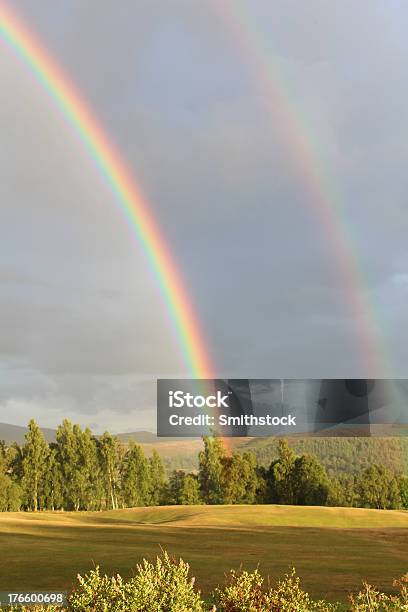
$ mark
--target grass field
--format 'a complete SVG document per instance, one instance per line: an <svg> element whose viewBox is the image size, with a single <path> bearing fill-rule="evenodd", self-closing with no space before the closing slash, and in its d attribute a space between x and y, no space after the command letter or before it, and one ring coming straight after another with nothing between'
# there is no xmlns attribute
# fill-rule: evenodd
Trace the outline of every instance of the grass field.
<svg viewBox="0 0 408 612"><path fill-rule="evenodd" d="M274 506L185 506L177 507L143 508L95 513L0 513L0 590L31 589L69 589L78 572L82 573L98 563L105 572L118 572L126 576L131 575L136 563L144 556L153 557L163 548L189 562L200 588L206 594L222 579L225 572L242 564L249 570L259 565L262 572L272 578L280 576L293 564L302 579L305 588L314 595L333 600L345 600L347 592L358 589L364 578L387 591L392 591L392 579L408 571L408 513L399 511L381 511L360 509Z"/></svg>

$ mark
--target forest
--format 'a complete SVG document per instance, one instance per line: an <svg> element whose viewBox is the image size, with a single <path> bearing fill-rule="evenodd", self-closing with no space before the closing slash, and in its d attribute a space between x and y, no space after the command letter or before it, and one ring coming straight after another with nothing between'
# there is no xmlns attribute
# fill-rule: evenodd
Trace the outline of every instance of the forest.
<svg viewBox="0 0 408 612"><path fill-rule="evenodd" d="M385 461L381 455L362 453L366 440L298 440L294 445L283 439L277 440L263 449L246 447L228 452L221 438L206 437L197 458L197 468L190 471L183 469L166 470L157 449L148 458L139 444L122 442L107 432L98 437L65 419L57 429L55 442L48 443L36 422L31 419L23 445L0 443L0 511L72 510L77 511L115 509L142 506L211 504L274 504L340 506L385 509L408 508L408 478L401 441L390 439L382 445L382 455L390 448L393 461ZM325 444L324 462L312 449L317 448L321 454ZM357 466L352 462L360 450L360 462Z"/></svg>

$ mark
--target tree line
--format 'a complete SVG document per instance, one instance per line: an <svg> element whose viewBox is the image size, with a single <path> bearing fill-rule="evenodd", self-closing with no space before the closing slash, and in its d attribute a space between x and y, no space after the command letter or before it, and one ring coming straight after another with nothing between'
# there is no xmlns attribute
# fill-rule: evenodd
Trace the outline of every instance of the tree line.
<svg viewBox="0 0 408 612"><path fill-rule="evenodd" d="M314 454L325 468L330 477L344 477L351 474L360 474L371 465L375 463L386 466L391 472L398 473L402 471L408 473L408 436L382 437L311 437L306 438L286 437L290 446L298 455L307 454ZM242 453L248 449L255 454L259 466L268 467L278 456L279 438L269 438L243 438L234 440L234 449ZM182 469L188 472L195 472L198 468L198 458L197 453L192 452L188 455L184 450L183 454L173 454L163 457L163 461L166 472L170 473L175 469Z"/></svg>
<svg viewBox="0 0 408 612"><path fill-rule="evenodd" d="M374 463L385 466L391 471L396 473L402 471L408 473L408 437L404 436L386 437L311 437L302 438L286 438L296 454L312 454L316 456L326 469L329 476L343 476L361 473L367 468ZM275 437L264 440L258 438L249 443L256 456L259 463L264 466L269 466L272 460L276 459L278 452L278 441Z"/></svg>
<svg viewBox="0 0 408 612"><path fill-rule="evenodd" d="M57 429L55 442L48 443L35 421L31 419L23 445L0 443L0 511L32 510L104 510L140 506L210 504L272 504L352 506L379 508L408 508L408 475L390 469L383 465L372 463L357 474L329 475L325 467L313 453L298 453L284 440L278 440L276 457L267 466L260 464L254 452L227 452L221 438L207 437L203 439L203 449L198 456L198 469L190 472L174 468L167 477L161 458L156 450L148 459L139 445L132 443L123 443L107 432L98 437L65 419Z"/></svg>
<svg viewBox="0 0 408 612"><path fill-rule="evenodd" d="M47 443L35 420L30 420L24 445L13 444L8 449L4 443L0 443L0 510L86 510L114 509L137 506L159 505L165 484L165 472L159 455L155 450L150 458L146 458L140 446L133 444L124 445L107 432L96 438L89 429L83 430L66 419L57 429L55 442Z"/></svg>

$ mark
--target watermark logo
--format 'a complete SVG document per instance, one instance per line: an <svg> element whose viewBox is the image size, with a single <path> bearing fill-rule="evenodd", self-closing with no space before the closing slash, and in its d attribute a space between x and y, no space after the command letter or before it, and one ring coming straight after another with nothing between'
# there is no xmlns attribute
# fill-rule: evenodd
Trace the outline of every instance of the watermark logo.
<svg viewBox="0 0 408 612"><path fill-rule="evenodd" d="M395 380L379 379L374 380L356 379L159 379L157 385L157 431L159 436L190 437L211 435L228 436L271 436L314 435L318 434L355 436L384 435L388 432L399 435L408 435L408 379Z"/></svg>
<svg viewBox="0 0 408 612"><path fill-rule="evenodd" d="M168 404L170 408L202 408L206 407L211 408L229 408L228 400L231 393L225 394L218 390L215 395L210 395L206 396L202 395L196 395L179 389L175 391L171 390L168 393Z"/></svg>

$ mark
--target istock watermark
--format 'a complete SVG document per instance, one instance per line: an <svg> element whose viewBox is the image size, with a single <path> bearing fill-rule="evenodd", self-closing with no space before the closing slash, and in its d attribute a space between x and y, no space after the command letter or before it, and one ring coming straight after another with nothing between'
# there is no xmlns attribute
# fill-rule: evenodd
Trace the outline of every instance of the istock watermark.
<svg viewBox="0 0 408 612"><path fill-rule="evenodd" d="M176 437L200 437L206 435L233 436L291 436L295 434L308 435L361 436L374 435L408 435L408 380L324 379L243 379L179 380L159 379L157 385L157 436Z"/></svg>
<svg viewBox="0 0 408 612"><path fill-rule="evenodd" d="M202 395L194 395L189 392L186 393L182 390L179 389L175 391L171 390L168 393L169 403L169 407L180 408L186 407L191 408L201 408L205 407L212 408L220 408L222 407L229 408L228 399L231 392L225 395L222 394L221 391L217 391L215 395L210 395L206 396Z"/></svg>
<svg viewBox="0 0 408 612"><path fill-rule="evenodd" d="M282 403L259 406L253 400L249 382L245 380L228 380L224 379L202 380L175 380L159 379L157 389L157 427L159 436L174 437L195 437L212 434L222 436L271 435L280 435L286 431L292 434L298 431L299 416L283 407Z"/></svg>

